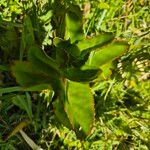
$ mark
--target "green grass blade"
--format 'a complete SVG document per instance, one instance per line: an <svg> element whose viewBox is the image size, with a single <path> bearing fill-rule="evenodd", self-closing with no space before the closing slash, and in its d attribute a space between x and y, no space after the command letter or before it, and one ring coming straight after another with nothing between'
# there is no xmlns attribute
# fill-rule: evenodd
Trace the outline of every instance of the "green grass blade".
<svg viewBox="0 0 150 150"><path fill-rule="evenodd" d="M18 86L13 86L15 87L2 88L0 88L0 94L11 93L11 92L22 91L22 87Z"/></svg>

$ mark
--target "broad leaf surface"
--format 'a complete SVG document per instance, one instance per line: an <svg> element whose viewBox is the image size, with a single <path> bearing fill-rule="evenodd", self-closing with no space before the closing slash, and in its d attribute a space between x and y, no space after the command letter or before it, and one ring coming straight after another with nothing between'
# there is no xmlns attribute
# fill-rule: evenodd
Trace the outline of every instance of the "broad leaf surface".
<svg viewBox="0 0 150 150"><path fill-rule="evenodd" d="M79 6L72 5L72 9L70 6L70 9L67 11L65 19L66 23L66 28L65 39L68 39L66 40L70 39L71 41L71 43L73 43L77 41L79 41L83 39L83 31L82 27L83 29L82 17L82 13L79 7Z"/></svg>
<svg viewBox="0 0 150 150"><path fill-rule="evenodd" d="M49 82L51 85L53 89L56 93L60 93L61 90L63 90L63 86L60 75L60 72L59 65L56 63L57 62L48 56L46 54L43 50L36 46L34 46L30 48L28 54L28 58L29 60L37 71L40 72L44 73L43 74L48 76L47 84Z"/></svg>
<svg viewBox="0 0 150 150"><path fill-rule="evenodd" d="M101 70L99 69L93 69L95 68L91 69L86 69L82 70L77 68L69 68L64 71L64 76L70 80L80 82L88 82L93 80L97 78L101 72Z"/></svg>
<svg viewBox="0 0 150 150"><path fill-rule="evenodd" d="M37 46L34 46L30 47L28 54L28 59L34 66L35 67L39 70L40 69L48 73L52 74L56 73L54 74L59 74L58 71L59 73L58 65L54 60L45 53L42 49Z"/></svg>
<svg viewBox="0 0 150 150"><path fill-rule="evenodd" d="M63 100L65 99L64 88L63 84L60 78L58 78L52 71L51 74L46 74L48 73L43 71L45 70L39 68L39 69L36 68L40 66L35 66L28 62L15 62L17 63L13 66L12 67L12 71L17 80L18 83L20 83L25 91L33 91L42 90L47 88L51 89L52 88L55 92L55 93L61 97L61 100Z"/></svg>
<svg viewBox="0 0 150 150"><path fill-rule="evenodd" d="M62 96L63 98L61 99L64 99L64 89L63 84L61 80L60 73L58 65L53 59L46 55L46 53L41 49L37 46L33 46L29 49L28 54L28 58L29 62L16 62L16 63L12 68L13 73L17 80L24 88L24 90L32 90L30 91L36 90L40 90L46 87L48 87L49 89L50 85L52 88L57 94Z"/></svg>
<svg viewBox="0 0 150 150"><path fill-rule="evenodd" d="M67 54L76 58L79 57L80 53L80 51L78 47L74 44L72 44L68 41L65 41L57 37L53 39L55 40L53 41L55 46L65 51L66 54L67 52Z"/></svg>
<svg viewBox="0 0 150 150"><path fill-rule="evenodd" d="M121 55L127 50L129 46L126 42L120 41L116 41L112 43L107 46L105 46L100 49L98 50L100 51L95 52L93 58L92 56L92 60L91 65L96 66L100 66L113 60Z"/></svg>
<svg viewBox="0 0 150 150"><path fill-rule="evenodd" d="M105 33L103 34L102 34L95 36L91 38L87 38L82 40L83 41L79 41L77 45L80 50L80 51L84 51L84 53L90 52L91 49L94 49L99 47L105 45L114 39L114 35L111 33Z"/></svg>
<svg viewBox="0 0 150 150"><path fill-rule="evenodd" d="M69 119L71 123L72 124L74 129L78 136L83 137L81 136L87 135L90 133L91 129L94 119L94 100L92 95L91 90L88 84L83 84L75 82L71 82L70 80L68 87L68 101L66 101L65 106L66 111Z"/></svg>
<svg viewBox="0 0 150 150"><path fill-rule="evenodd" d="M30 90L30 87L33 91L33 89L36 90L42 89L42 88L43 87L46 88L44 87L49 87L50 86L48 82L50 80L49 77L41 72L37 71L36 70L29 62L23 62L17 61L12 67L12 71L14 75L15 76L18 83L25 88L29 88ZM39 85L42 85L42 86L41 88L41 86ZM44 85L46 86L43 86L43 84Z"/></svg>

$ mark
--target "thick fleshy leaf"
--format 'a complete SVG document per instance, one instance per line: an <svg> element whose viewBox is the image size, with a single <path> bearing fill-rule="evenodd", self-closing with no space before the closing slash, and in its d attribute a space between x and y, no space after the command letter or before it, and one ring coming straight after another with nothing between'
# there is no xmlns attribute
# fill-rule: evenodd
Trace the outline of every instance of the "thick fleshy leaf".
<svg viewBox="0 0 150 150"><path fill-rule="evenodd" d="M13 75L15 76L18 83L25 88L29 88L29 89L33 87L34 87L34 90L38 90L44 87L44 90L46 85L48 87L50 87L49 82L48 84L48 80L50 83L50 81L49 77L41 72L38 71L37 73L36 69L28 62L21 62L19 61L14 64L16 65L13 65L11 69L12 69ZM42 86L42 87L40 86L41 84ZM44 84L45 86L43 86Z"/></svg>
<svg viewBox="0 0 150 150"><path fill-rule="evenodd" d="M95 52L93 57L92 58L91 65L96 66L100 66L113 60L123 54L129 47L130 46L126 43L128 42L120 41L116 41L112 43L99 49L100 50Z"/></svg>
<svg viewBox="0 0 150 150"><path fill-rule="evenodd" d="M62 80L56 76L52 71L51 74L47 74L47 72L45 72L41 69L42 70L36 68L39 66L35 66L28 62L16 62L15 65L12 66L12 71L17 80L18 84L19 82L21 86L22 85L24 91L35 91L42 90L46 88L53 89L55 91L56 95L58 95L60 96L62 101L65 99L64 88Z"/></svg>
<svg viewBox="0 0 150 150"><path fill-rule="evenodd" d="M33 91L34 90L40 90L46 87L50 88L50 85L54 91L55 91L56 95L60 95L63 97L62 100L64 99L64 87L61 79L60 74L57 63L51 58L46 55L39 47L35 46L34 46L30 48L28 54L28 58L29 62L16 62L16 64L12 66L12 71L18 82L19 83L23 86L25 91L29 90Z"/></svg>
<svg viewBox="0 0 150 150"><path fill-rule="evenodd" d="M82 70L77 68L69 68L64 71L64 76L68 79L73 81L82 82L88 82L93 80L97 78L101 72L101 70L97 68L96 69L92 68L94 69L86 69Z"/></svg>
<svg viewBox="0 0 150 150"><path fill-rule="evenodd" d="M79 41L77 45L80 50L80 51L84 51L84 53L90 52L92 49L100 48L99 47L107 44L114 39L114 35L111 33L104 33L93 37L84 39L81 41Z"/></svg>
<svg viewBox="0 0 150 150"><path fill-rule="evenodd" d="M86 135L90 134L91 129L94 121L94 101L89 84L83 84L75 82L71 82L70 80L68 87L68 101L65 101L65 109L67 113L69 119L77 135L77 136L82 137L86 136Z"/></svg>
<svg viewBox="0 0 150 150"><path fill-rule="evenodd" d="M50 57L41 49L37 46L34 46L30 47L30 48L28 52L28 59L37 70L41 70L49 74L49 75L53 74L54 76L54 74L58 76L59 76L59 71L58 64Z"/></svg>
<svg viewBox="0 0 150 150"><path fill-rule="evenodd" d="M47 80L47 84L49 82L51 85L53 89L56 93L59 93L59 91L63 90L63 84L61 82L60 77L61 79L60 75L60 71L57 63L51 58L46 55L41 49L36 46L34 46L29 49L28 58L29 60L32 64L36 70L36 71L41 72L46 75L48 76L49 80Z"/></svg>
<svg viewBox="0 0 150 150"><path fill-rule="evenodd" d="M17 80L17 81L21 86L22 84L22 90L25 91L38 91L46 89L50 89L54 90L55 94L60 97L61 102L63 102L65 99L65 92L63 83L61 79L54 76L50 76L47 74L43 72L38 71L28 62L18 62L13 66L12 67L12 71Z"/></svg>
<svg viewBox="0 0 150 150"><path fill-rule="evenodd" d="M54 111L56 115L56 116L61 123L70 129L72 129L72 127L67 115L65 111L64 106L59 99L55 100L55 102L53 102L54 110Z"/></svg>
<svg viewBox="0 0 150 150"><path fill-rule="evenodd" d="M70 54L68 55L72 56L76 58L79 57L80 53L80 51L78 47L74 44L72 44L68 41L65 41L57 37L55 38L54 38L53 42L55 46L65 51L65 53Z"/></svg>
<svg viewBox="0 0 150 150"><path fill-rule="evenodd" d="M89 57L90 54L88 54L90 53L86 54L83 56L79 55L81 56L79 57L78 58L73 60L73 58L71 62L72 66L77 67L75 68L79 68L85 65L86 62L88 61Z"/></svg>
<svg viewBox="0 0 150 150"><path fill-rule="evenodd" d="M59 68L65 68L68 64L66 63L68 63L67 59L68 61L69 57L67 53L62 49L57 47L54 48L56 53L55 52L56 56L56 60L55 58L57 64L59 65Z"/></svg>
<svg viewBox="0 0 150 150"><path fill-rule="evenodd" d="M70 39L71 41L71 43L73 43L77 41L79 41L83 39L83 28L82 30L83 26L82 17L82 13L79 7L80 6L74 5L72 5L68 11L67 11L65 19L66 23L66 29L65 38L66 40Z"/></svg>
<svg viewBox="0 0 150 150"><path fill-rule="evenodd" d="M28 57L29 61L33 64L32 65L36 70L37 71L41 72L48 76L49 80L47 83L50 83L53 89L56 93L60 93L59 91L63 90L63 85L61 80L59 68L57 63L51 58L46 55L41 49L36 46L34 46L29 49L29 52Z"/></svg>

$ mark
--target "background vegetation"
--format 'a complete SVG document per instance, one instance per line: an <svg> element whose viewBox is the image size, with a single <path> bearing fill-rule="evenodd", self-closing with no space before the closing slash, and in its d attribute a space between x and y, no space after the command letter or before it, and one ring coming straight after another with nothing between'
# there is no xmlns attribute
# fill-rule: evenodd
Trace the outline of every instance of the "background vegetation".
<svg viewBox="0 0 150 150"><path fill-rule="evenodd" d="M119 58L115 60L112 69L107 72L108 76L104 76L104 79L97 83L92 89L94 95L95 107L95 114L96 118L91 134L83 140L78 139L73 131L61 125L56 117L52 106L53 92L49 90L44 90L40 92L26 92L20 91L18 84L9 69L15 60L26 60L28 48L33 39L31 33L34 32L36 42L43 47L47 54L51 55L50 47L54 31L58 29L60 24L55 22L55 16L59 14L61 9L59 6L60 1L44 0L35 1L1 0L0 5L0 88L0 149L5 150L30 149L30 147L18 131L24 126L23 131L39 146L43 149L50 149L54 150L60 149L64 150L68 149L107 150L135 150L148 150L150 147L150 97L149 95L150 83L149 79L150 75L149 61L150 55L150 17L149 13L150 2L147 0L130 0L126 1L120 0L116 1L112 0L91 0L93 1L81 0L63 1L65 6L69 3L78 4L83 11L84 17L84 34L89 37L102 32L111 32L115 33L117 39L121 38L127 40L130 45L130 49ZM31 21L26 17L30 15ZM20 124L22 121L27 123ZM52 27L55 24L55 29Z"/></svg>

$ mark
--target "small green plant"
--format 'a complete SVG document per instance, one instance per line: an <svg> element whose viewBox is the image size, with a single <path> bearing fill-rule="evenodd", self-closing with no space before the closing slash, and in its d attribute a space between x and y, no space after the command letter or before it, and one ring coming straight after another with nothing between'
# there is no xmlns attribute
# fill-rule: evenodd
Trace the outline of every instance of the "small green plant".
<svg viewBox="0 0 150 150"><path fill-rule="evenodd" d="M31 39L31 41L28 41L27 60L25 61L16 61L12 67L11 67L13 75L15 76L17 81L22 87L22 91L37 91L45 89L49 89L54 91L55 95L53 98L53 105L55 113L60 122L64 125L70 129L73 129L78 137L83 138L90 134L94 120L95 113L94 102L94 98L91 90L91 86L95 84L97 81L102 80L102 76L107 77L112 61L124 53L128 48L127 42L122 41L114 39L114 35L111 33L102 33L90 38L84 36L83 29L82 17L82 13L80 9L77 5L70 4L68 8L62 5L63 13L58 17L56 14L55 21L63 19L59 17L62 17L66 19L55 31L55 33L52 38L51 50L52 54L48 55L41 47L43 45L39 45L35 42L34 31L30 30L29 36L27 40ZM30 26L32 30L32 22L29 16L26 16L28 23L26 27Z"/></svg>

